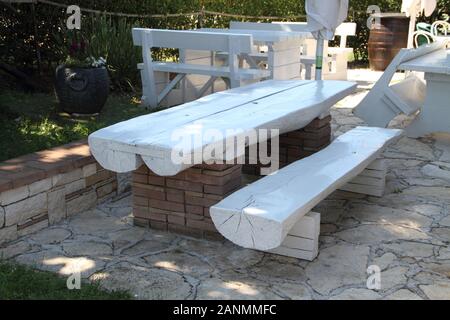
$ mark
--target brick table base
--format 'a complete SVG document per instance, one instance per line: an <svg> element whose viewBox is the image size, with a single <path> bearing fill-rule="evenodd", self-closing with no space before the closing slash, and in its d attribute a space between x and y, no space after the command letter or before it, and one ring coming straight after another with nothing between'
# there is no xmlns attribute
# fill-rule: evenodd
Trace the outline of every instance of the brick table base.
<svg viewBox="0 0 450 320"><path fill-rule="evenodd" d="M279 153L280 169L291 163L311 155L329 145L331 141L331 116L328 116L322 119L316 119L314 120L304 128L280 135L279 140ZM243 167L243 173L251 175L261 175L261 167L268 167L261 164L249 164L249 151L246 154L246 163ZM270 150L270 145L267 149Z"/></svg>
<svg viewBox="0 0 450 320"><path fill-rule="evenodd" d="M133 208L135 225L198 237L209 238L216 238L221 237L214 226L209 214L210 207L241 187L242 165L215 165L199 165L186 170L174 177L165 177L157 176L144 165L133 173Z"/></svg>

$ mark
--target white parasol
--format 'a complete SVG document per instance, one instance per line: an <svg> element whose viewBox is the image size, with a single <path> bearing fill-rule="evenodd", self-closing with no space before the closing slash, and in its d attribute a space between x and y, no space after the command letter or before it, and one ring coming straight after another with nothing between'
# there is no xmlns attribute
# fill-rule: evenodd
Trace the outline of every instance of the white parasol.
<svg viewBox="0 0 450 320"><path fill-rule="evenodd" d="M306 0L306 9L308 25L308 28L317 40L316 59L316 69L315 80L321 80L322 76L323 53L324 45L324 40L332 40L336 29L347 17L348 11L348 0Z"/></svg>
<svg viewBox="0 0 450 320"><path fill-rule="evenodd" d="M429 16L433 13L436 8L437 4L437 0L402 0L402 6L401 11L405 13L408 16L410 16L410 22L408 40L408 48L413 48L413 35L415 31L416 23L416 18L420 13L424 12L425 16Z"/></svg>

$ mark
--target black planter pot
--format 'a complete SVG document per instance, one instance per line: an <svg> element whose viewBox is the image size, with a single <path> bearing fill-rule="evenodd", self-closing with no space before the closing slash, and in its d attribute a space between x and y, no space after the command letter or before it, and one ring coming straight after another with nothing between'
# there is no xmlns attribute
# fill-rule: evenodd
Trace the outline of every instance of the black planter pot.
<svg viewBox="0 0 450 320"><path fill-rule="evenodd" d="M109 91L109 78L107 68L67 68L63 65L59 65L56 70L55 85L56 93L60 106L66 113L91 114L99 113L103 107L107 99Z"/></svg>

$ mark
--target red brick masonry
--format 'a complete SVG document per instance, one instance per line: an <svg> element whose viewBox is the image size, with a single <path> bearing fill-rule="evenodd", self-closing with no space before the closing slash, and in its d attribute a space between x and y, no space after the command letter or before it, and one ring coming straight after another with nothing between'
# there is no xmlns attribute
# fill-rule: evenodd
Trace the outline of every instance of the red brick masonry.
<svg viewBox="0 0 450 320"><path fill-rule="evenodd" d="M216 238L218 234L209 215L209 207L215 204L228 195L241 187L241 165L214 165L199 165L186 170L173 177L160 177L151 172L147 167L143 166L133 173L133 181L132 186L134 209L134 221L136 225L193 236L197 237Z"/></svg>
<svg viewBox="0 0 450 320"><path fill-rule="evenodd" d="M329 145L331 140L331 116L328 116L322 119L316 119L314 120L304 128L280 135L279 140L279 154L280 168L282 168L289 164L313 154ZM245 174L256 175L261 175L260 168L266 166L259 164L247 164L243 166L243 171ZM249 163L248 152L246 158L246 163Z"/></svg>
<svg viewBox="0 0 450 320"><path fill-rule="evenodd" d="M190 168L173 177L165 177L157 176L144 165L133 173L133 180L132 184L134 221L135 225L197 237L210 238L216 238L221 237L214 226L209 214L209 208L242 187L242 173L256 175L260 174L261 165L208 165L204 164ZM317 152L329 144L331 136L330 116L323 119L316 119L303 129L287 133L280 136L280 163L281 167Z"/></svg>

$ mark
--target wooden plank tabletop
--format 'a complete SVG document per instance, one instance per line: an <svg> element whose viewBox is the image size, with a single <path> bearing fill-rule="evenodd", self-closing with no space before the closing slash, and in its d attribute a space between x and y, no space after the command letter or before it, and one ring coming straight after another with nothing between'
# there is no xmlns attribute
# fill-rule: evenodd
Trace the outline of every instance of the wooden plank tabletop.
<svg viewBox="0 0 450 320"><path fill-rule="evenodd" d="M450 54L450 50L438 50L425 55L420 57L406 62L401 64L398 69L403 70L415 71L422 72L444 74L450 74L450 59L448 55Z"/></svg>
<svg viewBox="0 0 450 320"><path fill-rule="evenodd" d="M203 28L198 30L200 31L215 32L219 33L238 34L249 34L253 36L253 40L256 42L266 43L271 42L279 42L291 40L302 40L312 38L312 33L307 31L303 32L284 31L268 30L258 30L236 29L214 28Z"/></svg>
<svg viewBox="0 0 450 320"><path fill-rule="evenodd" d="M327 112L337 102L355 90L356 83L344 81L281 81L269 80L251 85L216 93L177 107L128 120L97 131L89 136L89 143L94 156L104 168L117 172L128 172L136 169L145 162L155 173L165 176L175 175L194 164L176 164L171 161L172 152L180 152L194 154L201 152L207 146L223 143L224 139L229 138L229 130L240 130L244 133L257 129L280 129L280 134L302 128L314 119ZM181 136L201 137L200 148L197 144L191 147L180 146L180 141L173 137ZM219 133L223 137L204 137L205 133L212 130Z"/></svg>

